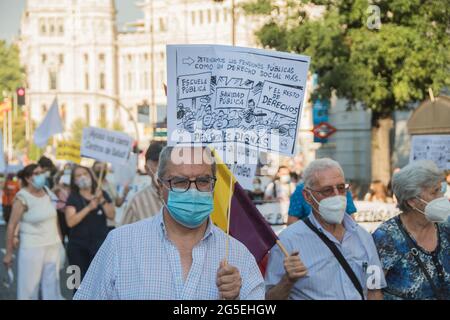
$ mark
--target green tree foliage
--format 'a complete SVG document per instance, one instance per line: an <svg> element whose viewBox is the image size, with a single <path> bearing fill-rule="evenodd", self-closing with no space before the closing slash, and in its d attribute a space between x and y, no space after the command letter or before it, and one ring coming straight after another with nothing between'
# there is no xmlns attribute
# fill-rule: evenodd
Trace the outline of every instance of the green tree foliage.
<svg viewBox="0 0 450 320"><path fill-rule="evenodd" d="M72 141L76 142L81 144L83 128L87 127L88 125L86 121L80 118L78 119L77 119L72 123L70 131L70 137Z"/></svg>
<svg viewBox="0 0 450 320"><path fill-rule="evenodd" d="M2 102L4 98L3 93L5 91L10 93L15 93L16 88L22 85L23 74L19 59L19 52L17 47L13 45L9 45L4 41L0 39L0 99Z"/></svg>
<svg viewBox="0 0 450 320"><path fill-rule="evenodd" d="M78 118L73 122L71 127L70 130L70 139L75 142L81 143L82 139L82 136L83 128L88 127L88 125L86 121L80 118ZM98 127L110 130L124 132L124 128L122 124L121 124L119 120L115 120L112 124L113 125L109 125L107 121L100 121Z"/></svg>
<svg viewBox="0 0 450 320"><path fill-rule="evenodd" d="M279 6L280 1L264 0L253 0L243 6L247 14L266 17L265 23L255 34L264 47L285 51L301 53L311 56L311 71L318 74L319 86L313 96L319 98L329 98L334 91L340 97L348 99L351 105L356 102L361 102L364 106L373 110L375 117L388 116L392 111L407 108L411 103L425 99L430 86L436 94L450 86L450 8L448 0L381 0L374 2L379 8L381 28L370 28L376 20L376 13L368 0L358 0L286 1L284 6ZM309 18L305 11L305 4L324 5L324 12L320 18Z"/></svg>

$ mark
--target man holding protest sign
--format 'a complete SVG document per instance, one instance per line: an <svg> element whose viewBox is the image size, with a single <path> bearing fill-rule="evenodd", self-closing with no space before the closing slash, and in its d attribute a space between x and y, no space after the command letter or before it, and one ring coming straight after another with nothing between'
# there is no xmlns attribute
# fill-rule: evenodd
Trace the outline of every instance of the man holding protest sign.
<svg viewBox="0 0 450 320"><path fill-rule="evenodd" d="M228 259L224 260L226 252L227 235L211 223L209 216L213 209L213 192L215 181L215 163L208 149L197 147L166 147L161 153L158 169L158 186L164 206L160 213L152 218L119 228L111 232L92 264L74 299L264 299L264 282L255 260L246 247L234 239L230 237Z"/></svg>

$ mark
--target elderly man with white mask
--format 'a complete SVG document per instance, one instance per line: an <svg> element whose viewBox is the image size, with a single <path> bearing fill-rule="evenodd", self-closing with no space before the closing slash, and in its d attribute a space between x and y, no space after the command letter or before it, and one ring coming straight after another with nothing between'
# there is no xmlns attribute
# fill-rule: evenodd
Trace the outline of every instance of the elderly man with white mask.
<svg viewBox="0 0 450 320"><path fill-rule="evenodd" d="M374 238L386 276L387 286L383 291L386 299L393 299L418 300L431 299L450 300L450 227L448 220L450 213L450 202L442 192L441 185L444 175L432 161L419 161L408 165L395 174L392 181L393 189L401 214L383 223L374 233Z"/></svg>
<svg viewBox="0 0 450 320"><path fill-rule="evenodd" d="M229 255L225 261L227 237L225 233L214 225L209 217L213 210L213 195L216 166L209 149L197 147L165 147L160 153L157 175L157 181L163 207L159 213L153 217L121 227L111 232L96 256L77 292L74 299L161 299L176 300L221 299L264 299L264 281L254 258L245 246L233 238L229 238Z"/></svg>
<svg viewBox="0 0 450 320"><path fill-rule="evenodd" d="M305 170L303 174L305 185L303 195L312 208L312 215L287 227L280 235L280 240L291 256L285 257L277 245L271 249L266 275L266 299L286 299L343 300L382 299L381 290L386 284L374 242L370 234L357 224L349 215L345 214L346 202L346 193L348 189L341 166L334 160L324 158L312 162Z"/></svg>

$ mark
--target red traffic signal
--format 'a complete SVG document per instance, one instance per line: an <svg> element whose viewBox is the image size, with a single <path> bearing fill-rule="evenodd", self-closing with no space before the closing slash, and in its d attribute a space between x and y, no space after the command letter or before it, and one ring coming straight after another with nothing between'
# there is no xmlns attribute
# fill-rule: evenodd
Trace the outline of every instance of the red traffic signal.
<svg viewBox="0 0 450 320"><path fill-rule="evenodd" d="M25 88L21 87L19 89L18 87L16 91L17 97L17 103L20 107L21 106L25 105Z"/></svg>

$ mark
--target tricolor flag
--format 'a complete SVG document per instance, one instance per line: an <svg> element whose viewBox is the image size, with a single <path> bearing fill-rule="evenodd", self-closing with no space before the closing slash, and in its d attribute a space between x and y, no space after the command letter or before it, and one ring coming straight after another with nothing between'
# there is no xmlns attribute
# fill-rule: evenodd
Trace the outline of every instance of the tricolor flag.
<svg viewBox="0 0 450 320"><path fill-rule="evenodd" d="M270 226L248 196L246 192L236 180L226 165L220 161L216 155L217 171L217 180L214 191L214 210L211 217L214 224L226 232L227 228L227 222L228 208L231 196L230 225L230 235L244 244L253 255L263 272L264 267L261 264L269 250L274 246L278 238ZM232 178L231 194L230 193L230 175Z"/></svg>

